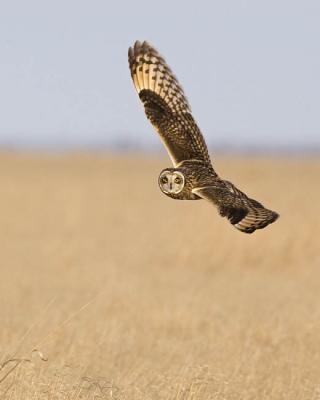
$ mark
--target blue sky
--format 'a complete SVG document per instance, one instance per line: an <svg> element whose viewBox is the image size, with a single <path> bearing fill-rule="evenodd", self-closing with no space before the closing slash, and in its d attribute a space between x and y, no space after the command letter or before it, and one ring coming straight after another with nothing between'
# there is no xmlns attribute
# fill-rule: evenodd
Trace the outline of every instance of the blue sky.
<svg viewBox="0 0 320 400"><path fill-rule="evenodd" d="M155 45L177 75L190 101L194 115L210 146L259 147L320 147L320 120L319 116L320 94L320 1L273 0L265 1L252 0L200 1L135 1L27 0L2 2L0 9L0 146L25 147L29 148L76 147L104 148L110 144L160 146L160 142L145 116L132 84L127 63L127 49L136 39L149 41Z"/></svg>

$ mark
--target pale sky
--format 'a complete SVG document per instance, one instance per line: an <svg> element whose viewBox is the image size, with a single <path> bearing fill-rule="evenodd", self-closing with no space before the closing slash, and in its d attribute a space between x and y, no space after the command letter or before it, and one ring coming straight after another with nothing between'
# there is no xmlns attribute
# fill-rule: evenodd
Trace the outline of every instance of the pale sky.
<svg viewBox="0 0 320 400"><path fill-rule="evenodd" d="M104 148L110 144L160 146L160 141L147 120L131 81L127 61L127 49L137 39L150 41L166 59L183 86L191 104L194 116L211 147L217 146L304 147L320 146L320 2L316 0L271 0L167 1L153 2L149 1L65 0L2 0L0 7L0 146L37 148L76 147Z"/></svg>

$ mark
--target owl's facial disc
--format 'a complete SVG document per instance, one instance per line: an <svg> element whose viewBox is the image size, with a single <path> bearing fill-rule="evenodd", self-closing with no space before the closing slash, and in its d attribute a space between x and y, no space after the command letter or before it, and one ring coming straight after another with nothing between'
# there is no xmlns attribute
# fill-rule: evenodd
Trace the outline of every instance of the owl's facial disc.
<svg viewBox="0 0 320 400"><path fill-rule="evenodd" d="M184 176L181 172L177 171L164 170L160 175L159 178L159 185L162 191L166 194L176 194L180 193L183 189L185 184L185 180Z"/></svg>

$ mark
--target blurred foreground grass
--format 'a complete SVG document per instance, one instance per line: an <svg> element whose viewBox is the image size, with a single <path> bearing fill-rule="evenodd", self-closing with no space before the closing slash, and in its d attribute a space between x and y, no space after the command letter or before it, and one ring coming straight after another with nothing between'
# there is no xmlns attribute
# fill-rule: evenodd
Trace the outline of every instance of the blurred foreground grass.
<svg viewBox="0 0 320 400"><path fill-rule="evenodd" d="M42 155L0 154L0 237L1 241L0 322L0 363L12 357L27 357L31 362L22 362L3 380L13 363L7 364L0 372L0 397L6 399L119 399L229 399L320 399L320 255L320 205L320 161L313 159L257 158L217 158L214 163L218 173L281 215L278 222L249 236L238 232L206 202L178 202L165 197L156 186L159 171L170 164L167 159L137 156L77 155L48 156ZM37 348L49 359L45 363L31 350Z"/></svg>

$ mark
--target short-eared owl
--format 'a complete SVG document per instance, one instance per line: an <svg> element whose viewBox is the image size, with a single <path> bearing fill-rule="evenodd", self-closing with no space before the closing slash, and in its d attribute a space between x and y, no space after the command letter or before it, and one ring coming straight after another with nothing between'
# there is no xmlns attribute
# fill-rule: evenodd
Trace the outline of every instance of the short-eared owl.
<svg viewBox="0 0 320 400"><path fill-rule="evenodd" d="M174 168L166 168L160 173L159 184L161 191L173 199L190 200L206 199L216 206L221 216L227 217L232 225L242 232L251 233L257 229L261 229L278 219L278 214L266 208L259 202L250 198L234 186L231 182L220 179L213 169L205 141L192 115L190 106L181 86L162 56L158 53L156 49L145 41L141 44L138 40L133 47L128 49L129 64L134 85L144 106L146 115L158 132L172 160Z"/></svg>

